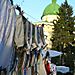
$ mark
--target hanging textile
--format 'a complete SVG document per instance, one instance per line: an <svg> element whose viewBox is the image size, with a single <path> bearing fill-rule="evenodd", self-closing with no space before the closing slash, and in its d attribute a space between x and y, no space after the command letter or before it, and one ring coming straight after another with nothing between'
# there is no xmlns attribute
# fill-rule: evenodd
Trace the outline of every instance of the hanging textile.
<svg viewBox="0 0 75 75"><path fill-rule="evenodd" d="M35 47L34 54L34 67L35 75L37 75L37 49Z"/></svg>
<svg viewBox="0 0 75 75"><path fill-rule="evenodd" d="M22 18L24 26L24 47L27 48L27 34L26 29L27 31L28 20L22 15L23 20Z"/></svg>
<svg viewBox="0 0 75 75"><path fill-rule="evenodd" d="M15 36L14 40L15 39L16 46L19 47L23 47L24 45L24 26L23 22L22 15L18 15L16 18L16 27Z"/></svg>
<svg viewBox="0 0 75 75"><path fill-rule="evenodd" d="M27 75L26 71L26 67L24 70L24 75Z"/></svg>
<svg viewBox="0 0 75 75"><path fill-rule="evenodd" d="M1 68L5 68L10 69L11 63L13 62L12 58L13 60L14 49L13 44L14 30L15 32L16 19L15 21L16 17L15 8L14 6L11 6L11 4L9 0L0 0L0 66Z"/></svg>
<svg viewBox="0 0 75 75"><path fill-rule="evenodd" d="M31 48L32 40L32 23L29 22L28 27L28 43Z"/></svg>
<svg viewBox="0 0 75 75"><path fill-rule="evenodd" d="M40 52L38 56L37 67L37 71L38 75L46 75L46 71L44 65L43 59L41 54Z"/></svg>
<svg viewBox="0 0 75 75"><path fill-rule="evenodd" d="M37 38L36 36L38 44L42 43L41 42L40 30L40 27L37 26Z"/></svg>
<svg viewBox="0 0 75 75"><path fill-rule="evenodd" d="M34 51L31 51L30 56L30 61L29 66L34 66L34 62L35 56L34 55Z"/></svg>
<svg viewBox="0 0 75 75"><path fill-rule="evenodd" d="M26 37L27 48L30 49L30 46L28 42L28 31L29 21L27 19L25 26L26 24L26 33L25 37Z"/></svg>
<svg viewBox="0 0 75 75"><path fill-rule="evenodd" d="M31 66L28 65L32 64L30 62L30 55L25 53L24 55L24 59L22 67L22 75L31 75Z"/></svg>
<svg viewBox="0 0 75 75"><path fill-rule="evenodd" d="M35 40L35 26L33 24L32 36L32 43L36 43Z"/></svg>
<svg viewBox="0 0 75 75"><path fill-rule="evenodd" d="M36 25L35 30L35 41L37 45L39 44L38 35L37 31L38 33L38 27Z"/></svg>
<svg viewBox="0 0 75 75"><path fill-rule="evenodd" d="M27 75L31 75L31 67L28 67L27 70Z"/></svg>
<svg viewBox="0 0 75 75"><path fill-rule="evenodd" d="M41 26L40 29L40 34L41 38L41 42L43 45L47 44L45 42L44 35L43 26Z"/></svg>
<svg viewBox="0 0 75 75"><path fill-rule="evenodd" d="M30 35L29 40L30 38L29 43L31 47L32 41L32 36L33 26L31 22L30 24L30 28L29 32L30 30Z"/></svg>
<svg viewBox="0 0 75 75"><path fill-rule="evenodd" d="M24 53L24 55L22 67L22 75L24 75L25 63L26 53Z"/></svg>
<svg viewBox="0 0 75 75"><path fill-rule="evenodd" d="M31 47L32 41L32 26L33 28L32 23L30 23L27 19L25 26L26 24L26 40L28 49L32 48Z"/></svg>

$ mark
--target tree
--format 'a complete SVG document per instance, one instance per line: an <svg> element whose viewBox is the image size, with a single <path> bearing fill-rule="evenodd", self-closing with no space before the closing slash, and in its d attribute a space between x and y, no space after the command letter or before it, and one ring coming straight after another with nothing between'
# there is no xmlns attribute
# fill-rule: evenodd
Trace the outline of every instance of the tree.
<svg viewBox="0 0 75 75"><path fill-rule="evenodd" d="M58 17L57 16L57 20L53 20L52 24L53 22L54 26L53 30L54 29L52 36L50 40L52 41L52 48L63 52L62 59L63 60L67 62L64 62L68 64L66 65L70 65L69 66L72 70L73 66L71 65L75 65L70 63L74 63L72 59L71 58L74 58L71 56L73 56L71 51L72 51L70 46L69 48L69 44L73 42L74 41L74 37L75 35L73 33L75 30L75 26L74 28L75 22L75 17L73 15L73 9L72 11L73 8L68 4L67 0L65 0L65 2L61 4L60 8L59 9L59 13L57 13ZM66 56L63 54L66 53ZM69 58L67 57L70 57L70 60ZM61 63L62 65L62 60ZM68 62L69 61L71 62Z"/></svg>
<svg viewBox="0 0 75 75"><path fill-rule="evenodd" d="M74 40L74 36L73 31L75 30L74 25L75 24L74 19L72 7L67 3L67 0L65 0L65 2L61 4L60 8L59 9L59 13L57 13L58 17L57 16L57 20L53 20L53 22L52 22L54 25L54 29L52 37L51 36L52 46L53 48L64 51L64 46L65 48L68 43L73 41Z"/></svg>

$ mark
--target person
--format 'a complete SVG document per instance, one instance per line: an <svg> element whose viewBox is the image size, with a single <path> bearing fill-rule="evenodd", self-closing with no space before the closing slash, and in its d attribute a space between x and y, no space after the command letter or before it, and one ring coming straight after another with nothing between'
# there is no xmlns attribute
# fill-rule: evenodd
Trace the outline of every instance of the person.
<svg viewBox="0 0 75 75"><path fill-rule="evenodd" d="M50 65L46 59L45 68L47 75L50 75Z"/></svg>
<svg viewBox="0 0 75 75"><path fill-rule="evenodd" d="M48 60L49 56L49 52L47 50L46 55L44 59L44 63L46 72L47 75L51 75L52 74L51 69L51 65L50 67L51 61Z"/></svg>
<svg viewBox="0 0 75 75"><path fill-rule="evenodd" d="M44 59L45 68L47 75L56 75L57 71L56 73L56 65L52 63L51 64L51 60L50 55L48 50L46 53L46 55Z"/></svg>

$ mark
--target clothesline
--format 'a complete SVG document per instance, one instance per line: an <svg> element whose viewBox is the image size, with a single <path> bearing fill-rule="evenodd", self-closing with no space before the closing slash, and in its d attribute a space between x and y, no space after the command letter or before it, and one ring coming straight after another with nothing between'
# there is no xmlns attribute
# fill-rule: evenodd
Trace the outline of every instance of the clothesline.
<svg viewBox="0 0 75 75"><path fill-rule="evenodd" d="M1 66L0 70L1 69L5 69L7 73L7 75L9 75L10 71L11 72L13 71L11 70L14 66L14 69L13 70L18 72L21 71L23 63L24 62L26 63L23 65L27 65L28 66L31 60L32 61L33 61L35 65L37 61L37 56L38 50L34 49L38 47L39 48L45 44L44 36L43 31L43 26L40 27L38 26L33 25L33 24L24 17L22 12L20 8L19 7L18 5L17 8L19 10L20 14L18 15L16 15L15 8L14 6L10 4L9 0L1 0L1 3L0 8L1 9L0 13L1 11L0 16L1 16L0 19L0 25L1 23L0 28L0 56L1 54L0 59L1 59L0 64L0 68ZM31 53L33 57L32 57L30 61ZM25 56L26 54L26 58ZM36 45L33 45L34 44ZM8 62L5 62L6 61Z"/></svg>
<svg viewBox="0 0 75 75"><path fill-rule="evenodd" d="M24 15L25 14L32 18L33 19L37 21L39 21L37 19L33 17L29 14L25 12L23 12L25 11L20 9L22 8L18 5L16 5L17 7L16 8L19 12L20 14ZM13 6L13 0L10 0L10 1Z"/></svg>

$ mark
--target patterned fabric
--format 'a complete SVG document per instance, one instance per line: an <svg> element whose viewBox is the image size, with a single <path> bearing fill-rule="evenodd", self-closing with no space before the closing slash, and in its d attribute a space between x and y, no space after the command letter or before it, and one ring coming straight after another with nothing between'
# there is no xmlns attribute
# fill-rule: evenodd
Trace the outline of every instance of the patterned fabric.
<svg viewBox="0 0 75 75"><path fill-rule="evenodd" d="M12 58L13 60L13 56L12 56L14 53L13 44L14 30L15 32L16 18L15 7L13 6L11 6L11 4L9 0L0 0L0 67L5 68L7 67L9 71L12 62L13 62Z"/></svg>

